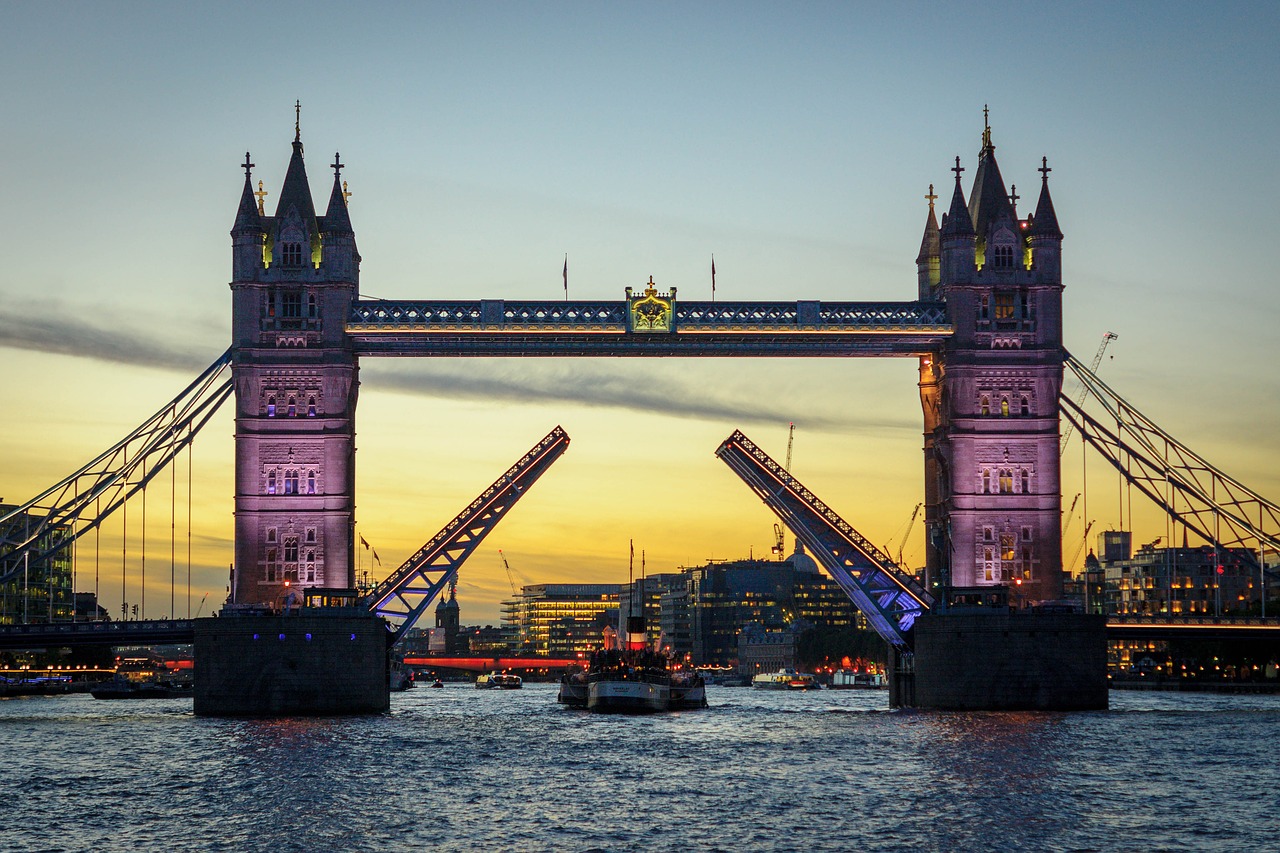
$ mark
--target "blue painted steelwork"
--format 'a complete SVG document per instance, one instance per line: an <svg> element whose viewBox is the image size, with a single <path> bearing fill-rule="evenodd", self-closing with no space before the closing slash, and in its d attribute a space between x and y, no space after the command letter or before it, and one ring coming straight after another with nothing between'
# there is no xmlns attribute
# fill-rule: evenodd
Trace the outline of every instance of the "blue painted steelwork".
<svg viewBox="0 0 1280 853"><path fill-rule="evenodd" d="M933 351L951 332L945 304L929 302L679 302L670 297L671 318L669 331L633 330L628 301L361 301L353 303L346 328L358 354L366 355L447 356L777 356L922 355Z"/></svg>
<svg viewBox="0 0 1280 853"><path fill-rule="evenodd" d="M484 538L536 481L567 449L570 437L558 425L383 582L364 600L368 608L392 623L392 643L399 642L427 608L457 575L459 568Z"/></svg>
<svg viewBox="0 0 1280 853"><path fill-rule="evenodd" d="M106 451L41 494L0 517L0 583L21 572L25 562L44 560L68 546L76 539L94 529L148 483L194 440L195 436L232 393L232 384L229 375L231 357L229 349L195 379L191 384L146 421Z"/></svg>
<svg viewBox="0 0 1280 853"><path fill-rule="evenodd" d="M740 431L736 431L716 450L716 455L742 479L809 549L813 557L835 579L881 637L900 651L910 651L909 633L916 617L933 606L933 599L917 582L766 454Z"/></svg>

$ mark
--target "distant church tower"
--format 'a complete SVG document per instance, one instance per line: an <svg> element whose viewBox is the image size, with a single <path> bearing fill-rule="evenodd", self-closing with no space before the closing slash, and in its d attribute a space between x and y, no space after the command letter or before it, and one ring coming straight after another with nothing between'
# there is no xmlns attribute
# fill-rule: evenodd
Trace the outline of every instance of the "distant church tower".
<svg viewBox="0 0 1280 853"><path fill-rule="evenodd" d="M291 161L272 217L263 210L264 191L253 192L251 164L246 153L244 189L232 231L233 373L236 402L235 443L235 558L231 602L281 604L301 587L354 587L354 416L358 384L358 362L344 329L350 306L358 296L359 258L340 177L341 161L335 154L333 187L324 217L317 217L305 169L300 131L296 124Z"/></svg>
<svg viewBox="0 0 1280 853"><path fill-rule="evenodd" d="M956 180L951 205L938 227L930 187L930 210L917 263L920 299L945 302L953 333L939 352L921 358L919 387L924 415L924 437L928 583L935 593L942 587L1010 586L1012 604L1057 599L1062 595L1061 520L1058 401L1063 376L1061 235L1047 184L1048 164L1042 160L1040 194L1034 215L1019 219L1015 196L1005 190L988 124L984 131L973 188L967 204L962 190L960 157L956 157Z"/></svg>

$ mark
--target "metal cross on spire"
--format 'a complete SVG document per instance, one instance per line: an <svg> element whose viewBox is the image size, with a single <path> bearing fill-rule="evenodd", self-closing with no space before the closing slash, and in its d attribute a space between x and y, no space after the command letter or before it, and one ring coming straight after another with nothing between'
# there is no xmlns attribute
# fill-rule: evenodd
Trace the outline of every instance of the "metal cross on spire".
<svg viewBox="0 0 1280 853"><path fill-rule="evenodd" d="M1016 204L1020 196L1016 192L1016 183L1011 186L1011 191L1009 197L1010 202L1012 206L1016 209Z"/></svg>
<svg viewBox="0 0 1280 853"><path fill-rule="evenodd" d="M928 202L931 214L934 210L934 203L938 197L934 191L934 186L931 182L929 186L929 192L925 197Z"/></svg>
<svg viewBox="0 0 1280 853"><path fill-rule="evenodd" d="M335 152L335 159L331 166L335 172L335 180L340 179L340 170L345 166L340 161L340 157L339 153Z"/></svg>
<svg viewBox="0 0 1280 853"><path fill-rule="evenodd" d="M295 101L295 142L300 142L300 100Z"/></svg>
<svg viewBox="0 0 1280 853"><path fill-rule="evenodd" d="M246 151L245 160L241 167L245 169L246 175L246 179L250 178L251 170L257 165L251 162L250 153Z"/></svg>
<svg viewBox="0 0 1280 853"><path fill-rule="evenodd" d="M264 210L264 199L269 193L263 187L263 181L259 180L257 192L252 193L257 197L258 209L259 215L265 215Z"/></svg>
<svg viewBox="0 0 1280 853"><path fill-rule="evenodd" d="M1043 182L1047 183L1047 173L1053 170L1047 166L1047 156L1042 156L1042 167L1036 170L1042 174Z"/></svg>
<svg viewBox="0 0 1280 853"><path fill-rule="evenodd" d="M955 159L956 166L951 169L956 175L957 184L959 184L961 179L961 173L966 170L960 165L960 157L957 155Z"/></svg>

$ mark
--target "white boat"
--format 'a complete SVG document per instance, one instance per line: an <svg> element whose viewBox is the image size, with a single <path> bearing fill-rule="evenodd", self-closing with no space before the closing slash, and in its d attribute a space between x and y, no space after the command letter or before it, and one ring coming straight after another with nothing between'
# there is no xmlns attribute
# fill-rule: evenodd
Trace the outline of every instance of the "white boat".
<svg viewBox="0 0 1280 853"><path fill-rule="evenodd" d="M476 689L522 689L522 680L520 676L504 672L492 671L492 672L478 676L475 683Z"/></svg>
<svg viewBox="0 0 1280 853"><path fill-rule="evenodd" d="M833 672L831 689L882 689L886 686L883 674L841 669Z"/></svg>
<svg viewBox="0 0 1280 853"><path fill-rule="evenodd" d="M795 690L802 690L817 689L819 685L812 674L798 672L788 668L784 668L772 673L759 673L752 678L752 687L760 689Z"/></svg>

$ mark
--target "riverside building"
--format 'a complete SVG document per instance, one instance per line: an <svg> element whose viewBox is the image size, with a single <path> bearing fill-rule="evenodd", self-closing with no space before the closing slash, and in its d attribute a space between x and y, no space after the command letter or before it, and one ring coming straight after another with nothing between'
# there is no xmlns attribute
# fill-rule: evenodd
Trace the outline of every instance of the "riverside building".
<svg viewBox="0 0 1280 853"><path fill-rule="evenodd" d="M556 657L569 657L587 653L602 646L605 627L616 627L618 615L619 584L537 584L525 586L517 598L504 603L503 625L512 629L519 652Z"/></svg>

